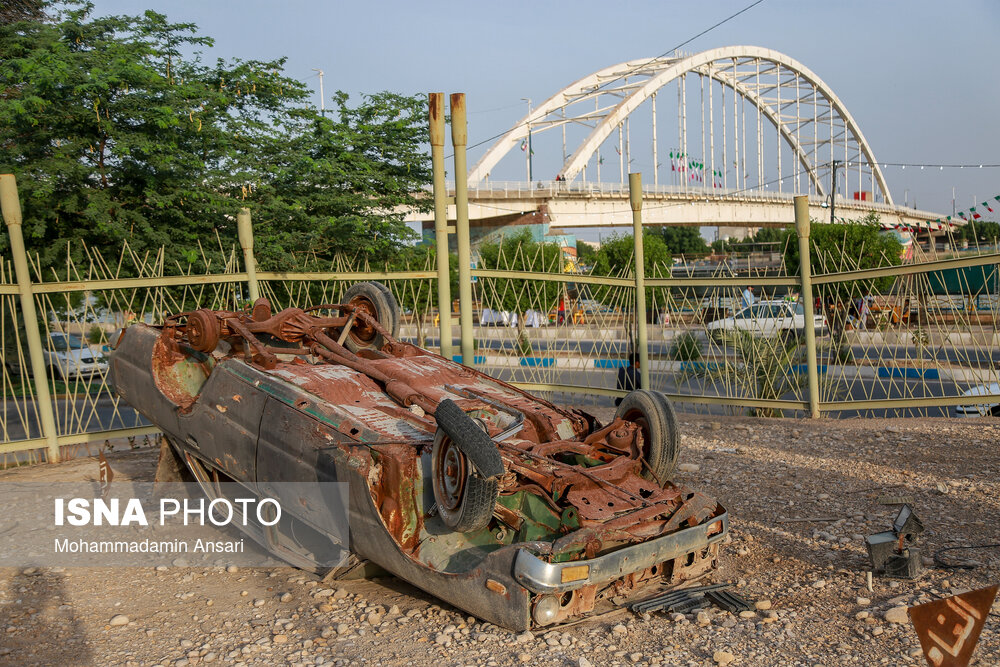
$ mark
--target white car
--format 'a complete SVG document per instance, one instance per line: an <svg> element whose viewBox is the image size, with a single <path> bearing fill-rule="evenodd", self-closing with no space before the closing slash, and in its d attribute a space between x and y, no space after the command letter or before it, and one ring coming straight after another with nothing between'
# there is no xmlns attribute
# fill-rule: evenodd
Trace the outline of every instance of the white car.
<svg viewBox="0 0 1000 667"><path fill-rule="evenodd" d="M50 376L58 380L65 380L77 377L90 377L102 375L107 371L107 361L99 352L95 352L90 346L77 335L53 331L50 335L50 346L43 352Z"/></svg>
<svg viewBox="0 0 1000 667"><path fill-rule="evenodd" d="M958 417L1000 416L1000 403L995 402L981 404L965 405L956 406L956 413ZM1000 383L995 382L985 385L979 385L963 392L962 396L974 397L972 396L1000 395Z"/></svg>
<svg viewBox="0 0 1000 667"><path fill-rule="evenodd" d="M716 320L705 325L710 335L717 338L726 333L742 330L757 336L774 336L789 332L801 335L805 330L805 320L804 309L801 303L779 300L763 300L744 307L728 317ZM812 326L819 335L828 327L824 315L818 314L813 316Z"/></svg>

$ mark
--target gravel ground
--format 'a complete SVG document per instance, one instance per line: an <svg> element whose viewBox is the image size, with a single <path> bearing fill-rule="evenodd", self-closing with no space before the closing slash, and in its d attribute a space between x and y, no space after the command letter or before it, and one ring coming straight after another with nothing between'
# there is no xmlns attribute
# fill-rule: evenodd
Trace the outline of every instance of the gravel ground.
<svg viewBox="0 0 1000 667"><path fill-rule="evenodd" d="M878 504L884 495L909 496L927 529L919 543L926 557L944 546L1000 542L996 516L1000 506L1000 423L987 420L922 420L810 421L680 416L683 445L679 479L718 497L731 511L731 537L715 580L736 582L736 591L757 603L757 611L737 616L711 608L690 615L638 617L624 610L563 629L516 635L477 620L396 579L324 583L292 568L90 568L0 569L0 665L156 665L247 664L336 665L347 664L484 665L543 664L566 665L925 665L915 634L898 608L1000 581L1000 549L966 552L978 566L971 570L928 569L917 581L875 579L873 592L865 587L867 563L862 536L888 529L897 508ZM79 480L96 478L97 462L87 459L51 466L24 467L0 473L0 481ZM151 479L156 453L147 450L109 455L117 479ZM985 626L973 665L1000 665L999 603Z"/></svg>

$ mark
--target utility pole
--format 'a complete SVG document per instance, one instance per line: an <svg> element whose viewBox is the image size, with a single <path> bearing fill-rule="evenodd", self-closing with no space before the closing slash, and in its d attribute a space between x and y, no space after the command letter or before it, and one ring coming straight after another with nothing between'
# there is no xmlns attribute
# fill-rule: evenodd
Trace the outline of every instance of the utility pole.
<svg viewBox="0 0 1000 667"><path fill-rule="evenodd" d="M324 71L321 69L315 68L311 68L318 73L319 81L319 88L321 113L325 118L325 99L323 83Z"/></svg>
<svg viewBox="0 0 1000 667"><path fill-rule="evenodd" d="M832 167L831 174L832 181L830 197L830 208L831 212L830 217L830 222L832 225L835 221L835 200L837 184L836 181L837 177L836 173L838 166L842 161L838 160L831 160Z"/></svg>
<svg viewBox="0 0 1000 667"><path fill-rule="evenodd" d="M530 117L532 112L532 100L529 98L521 98L522 101L526 101L528 106L527 135L527 146L526 155L527 175L529 187L532 181L532 138Z"/></svg>

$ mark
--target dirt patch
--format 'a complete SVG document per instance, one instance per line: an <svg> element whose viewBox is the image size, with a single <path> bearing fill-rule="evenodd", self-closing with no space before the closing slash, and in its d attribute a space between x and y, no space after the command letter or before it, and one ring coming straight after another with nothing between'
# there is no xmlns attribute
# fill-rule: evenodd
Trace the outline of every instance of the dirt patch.
<svg viewBox="0 0 1000 667"><path fill-rule="evenodd" d="M732 542L724 547L723 568L714 579L737 582L736 591L764 607L746 619L713 609L672 619L658 613L642 618L626 612L553 631L516 635L476 620L395 579L325 583L294 569L157 568L48 568L40 570L0 569L0 664L267 665L413 664L716 665L733 658L732 665L924 665L912 627L886 620L887 610L1000 582L1000 550L968 551L961 555L979 564L972 570L929 569L916 582L875 579L872 593L864 586L867 561L862 536L888 529L897 507L880 503L887 496L909 496L927 529L919 543L926 557L943 547L1000 542L996 519L1000 505L1000 424L994 420L769 420L681 416L683 470L676 479L714 495L730 508ZM98 478L95 458L48 466L31 466L0 472L0 481L85 480ZM118 479L150 480L155 466L155 451L113 453L108 457ZM996 616L989 617L973 664L1000 665L1000 634Z"/></svg>

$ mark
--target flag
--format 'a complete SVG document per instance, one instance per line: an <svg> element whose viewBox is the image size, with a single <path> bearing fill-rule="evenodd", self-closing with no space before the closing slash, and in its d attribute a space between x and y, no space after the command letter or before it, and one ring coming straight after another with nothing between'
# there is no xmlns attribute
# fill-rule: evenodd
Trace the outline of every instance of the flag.
<svg viewBox="0 0 1000 667"><path fill-rule="evenodd" d="M520 148L523 151L521 152L525 152L527 149L527 142L526 140L522 140L522 142Z"/></svg>
<svg viewBox="0 0 1000 667"><path fill-rule="evenodd" d="M959 212L958 214L963 220L968 221L968 220L964 212Z"/></svg>
<svg viewBox="0 0 1000 667"><path fill-rule="evenodd" d="M622 152L620 148L616 146L615 148L616 152L619 156L622 155Z"/></svg>
<svg viewBox="0 0 1000 667"><path fill-rule="evenodd" d="M983 202L982 205L986 208L988 212L994 212L994 211L988 202Z"/></svg>
<svg viewBox="0 0 1000 667"><path fill-rule="evenodd" d="M600 156L598 160L598 164L603 164L604 160L603 156Z"/></svg>
<svg viewBox="0 0 1000 667"><path fill-rule="evenodd" d="M976 208L971 206L970 211L972 213L973 219L980 219L981 215L980 214L976 212Z"/></svg>

